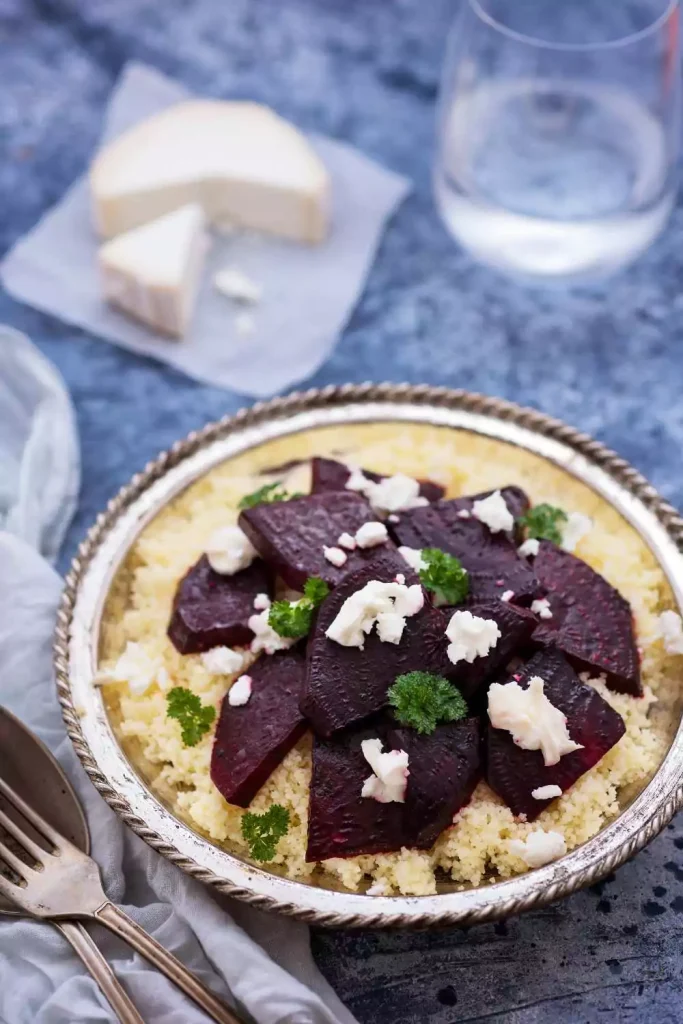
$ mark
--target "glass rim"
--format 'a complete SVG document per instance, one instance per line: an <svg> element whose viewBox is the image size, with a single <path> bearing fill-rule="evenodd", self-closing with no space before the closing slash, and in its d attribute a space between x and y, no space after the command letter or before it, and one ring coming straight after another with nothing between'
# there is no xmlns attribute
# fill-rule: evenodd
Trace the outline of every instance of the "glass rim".
<svg viewBox="0 0 683 1024"><path fill-rule="evenodd" d="M582 52L597 51L613 48L625 47L648 37L662 27L680 7L680 0L670 0L663 11L649 24L635 32L602 42L576 43L560 43L548 41L516 30L509 27L485 9L483 0L468 0L469 7L483 22L511 40L541 49Z"/></svg>

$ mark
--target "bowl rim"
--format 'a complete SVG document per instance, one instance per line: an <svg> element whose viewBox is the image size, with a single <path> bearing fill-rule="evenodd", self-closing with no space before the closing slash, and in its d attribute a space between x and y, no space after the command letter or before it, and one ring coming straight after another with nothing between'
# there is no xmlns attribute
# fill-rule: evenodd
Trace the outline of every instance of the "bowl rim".
<svg viewBox="0 0 683 1024"><path fill-rule="evenodd" d="M364 383L313 389L260 403L208 424L167 449L124 485L92 525L71 564L58 610L53 649L57 693L68 735L86 772L104 799L136 834L190 876L261 909L272 910L323 927L417 928L483 923L545 905L603 878L655 837L683 804L683 723L654 777L632 803L597 835L556 862L514 878L464 890L417 897L375 897L329 889L279 876L251 865L208 841L164 806L133 769L114 736L101 696L92 683L101 610L114 574L141 528L172 498L219 461L271 438L331 424L401 419L470 430L526 448L548 458L602 494L642 534L669 580L680 610L683 605L683 518L631 464L591 437L553 417L509 401L472 392L425 385Z"/></svg>

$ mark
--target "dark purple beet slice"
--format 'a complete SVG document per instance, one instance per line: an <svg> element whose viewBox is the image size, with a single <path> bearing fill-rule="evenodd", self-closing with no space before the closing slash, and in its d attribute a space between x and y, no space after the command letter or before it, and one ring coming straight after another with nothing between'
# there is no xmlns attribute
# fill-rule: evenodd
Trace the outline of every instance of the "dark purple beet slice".
<svg viewBox="0 0 683 1024"><path fill-rule="evenodd" d="M551 801L532 798L532 791L540 786L557 785L565 792L609 751L626 732L622 717L590 686L581 682L572 667L558 650L550 648L535 655L514 677L525 689L532 676L539 676L545 681L544 692L553 705L565 714L570 738L584 747L564 755L556 765L545 766L542 751L524 750L515 744L509 731L488 727L487 746L487 780L492 789L504 800L516 815L525 815L529 821L534 820ZM509 676L500 681L509 682Z"/></svg>
<svg viewBox="0 0 683 1024"><path fill-rule="evenodd" d="M582 560L547 541L542 541L538 554L533 561L534 570L547 593L553 618L540 620L533 638L538 644L555 644L579 670L588 670L606 674L608 686L615 691L636 696L642 695L639 658L630 604L600 575Z"/></svg>
<svg viewBox="0 0 683 1024"><path fill-rule="evenodd" d="M447 644L444 634L443 612L432 608L426 599L424 610L407 619L400 644L381 642L374 629L366 638L364 649L343 646L325 636L325 632L347 598L371 580L392 581L401 572L409 586L420 581L395 551L389 551L375 558L373 562L347 577L323 603L308 647L308 669L302 708L318 734L325 736L344 728L378 711L386 705L388 688L394 683L396 676L413 670L438 671L442 665Z"/></svg>
<svg viewBox="0 0 683 1024"><path fill-rule="evenodd" d="M252 799L306 730L306 721L298 708L305 675L305 655L298 648L260 657L246 672L253 680L251 697L246 705L234 707L224 698L215 737L211 762L211 779L226 800L237 806L248 807Z"/></svg>
<svg viewBox="0 0 683 1024"><path fill-rule="evenodd" d="M254 636L247 622L254 613L253 601L258 593L273 594L272 574L264 562L257 558L248 568L231 576L215 573L204 554L178 584L168 631L169 639L180 653L185 654L201 652L217 646L231 646L248 644Z"/></svg>
<svg viewBox="0 0 683 1024"><path fill-rule="evenodd" d="M487 526L474 517L462 519L457 513L470 510L475 498L468 497L441 501L430 505L402 512L397 523L391 525L391 530L399 545L405 545L414 548L439 548L457 557L470 574L470 593L472 600L477 601L499 598L507 589L514 592L513 602L527 606L536 597L542 596L543 591L529 563L519 555L512 539L504 532L492 533Z"/></svg>
<svg viewBox="0 0 683 1024"><path fill-rule="evenodd" d="M381 549L394 548L391 539L384 545L362 550L347 551L347 560L342 567L335 567L324 556L324 546L335 547L341 533L347 532L353 535L363 524L377 519L365 498L353 492L343 491L311 495L289 501L258 505L240 513L239 525L262 556L290 587L301 591L308 577L317 576L334 586L349 573L373 560Z"/></svg>
<svg viewBox="0 0 683 1024"><path fill-rule="evenodd" d="M409 756L409 776L404 809L402 845L409 847L430 848L443 830L451 825L454 815L469 801L482 774L480 748L480 724L478 718L468 718L456 722L439 725L431 735L422 735L410 728L397 728L389 731L388 741L391 748L405 750Z"/></svg>
<svg viewBox="0 0 683 1024"><path fill-rule="evenodd" d="M320 493L328 491L343 491L350 476L350 471L344 463L332 459L315 456L312 460L312 493ZM443 487L429 480L420 480L420 495L431 502L438 500L443 497L445 492ZM379 474L363 469L363 474L375 483L387 478L386 475Z"/></svg>

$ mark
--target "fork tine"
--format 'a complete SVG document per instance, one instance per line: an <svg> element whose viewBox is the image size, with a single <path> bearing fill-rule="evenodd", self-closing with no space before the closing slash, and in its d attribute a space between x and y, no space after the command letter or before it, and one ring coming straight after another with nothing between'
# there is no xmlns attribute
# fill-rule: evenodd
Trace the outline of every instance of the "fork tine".
<svg viewBox="0 0 683 1024"><path fill-rule="evenodd" d="M43 859L50 854L47 851L28 836L26 832L11 818L6 813L0 809L0 826L14 838L37 862L42 863Z"/></svg>
<svg viewBox="0 0 683 1024"><path fill-rule="evenodd" d="M9 848L6 843L0 841L0 858L20 876L27 880L27 877L36 873L34 869L28 865Z"/></svg>
<svg viewBox="0 0 683 1024"><path fill-rule="evenodd" d="M51 841L55 848L64 848L73 845L58 832L39 814L34 810L0 777L0 792L43 836Z"/></svg>
<svg viewBox="0 0 683 1024"><path fill-rule="evenodd" d="M25 891L22 887L11 881L4 875L0 872L0 894L13 903L24 908L24 901L23 897Z"/></svg>

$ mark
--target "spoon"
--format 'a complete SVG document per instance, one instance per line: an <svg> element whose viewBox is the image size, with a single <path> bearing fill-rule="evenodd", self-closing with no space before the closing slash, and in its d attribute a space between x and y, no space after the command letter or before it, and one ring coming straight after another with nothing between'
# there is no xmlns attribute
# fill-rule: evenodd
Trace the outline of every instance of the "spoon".
<svg viewBox="0 0 683 1024"><path fill-rule="evenodd" d="M0 776L55 828L85 853L90 854L90 838L87 823L79 801L62 768L45 745L8 710L0 706ZM62 921L53 923L71 945L98 984L122 1024L144 1024L137 1010L83 924L79 922ZM21 912L0 894L0 914L8 916L20 916ZM23 821L22 826L30 830L35 841L42 845L45 841Z"/></svg>

